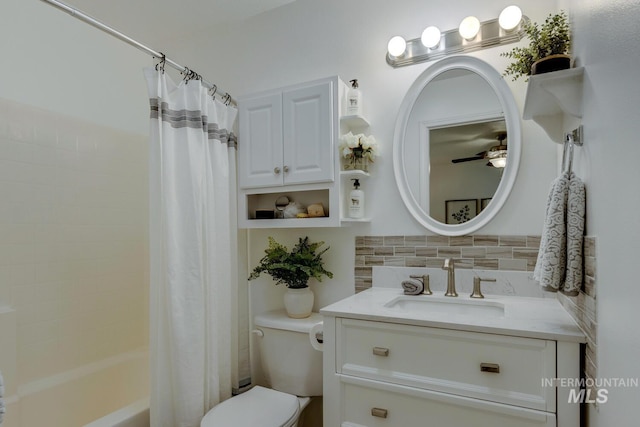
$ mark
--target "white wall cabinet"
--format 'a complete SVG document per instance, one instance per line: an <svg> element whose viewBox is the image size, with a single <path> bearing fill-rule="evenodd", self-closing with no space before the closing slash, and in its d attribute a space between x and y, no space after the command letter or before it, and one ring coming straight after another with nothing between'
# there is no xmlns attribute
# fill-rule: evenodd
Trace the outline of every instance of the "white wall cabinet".
<svg viewBox="0 0 640 427"><path fill-rule="evenodd" d="M239 147L239 187L244 188L252 188L330 181L334 179L334 155L333 131L335 124L333 98L333 87L337 82L327 80L289 89L285 89L242 99L239 103L239 118L241 143Z"/></svg>
<svg viewBox="0 0 640 427"><path fill-rule="evenodd" d="M578 344L568 347L553 340L508 336L345 318L324 316L325 353L324 358L324 423L325 427L440 426L579 427L579 405L567 405L556 388L542 383L544 378L557 378L563 371L566 362L578 354Z"/></svg>
<svg viewBox="0 0 640 427"><path fill-rule="evenodd" d="M238 99L239 117L238 168L238 206L239 228L339 227L344 216L344 198L345 180L340 174L341 165L338 150L339 136L351 129L369 125L362 117L340 120L347 88L343 81L336 76L323 79L242 97ZM326 216L316 218L255 219L257 209L273 210L277 197L284 196L305 206L314 203L322 203Z"/></svg>

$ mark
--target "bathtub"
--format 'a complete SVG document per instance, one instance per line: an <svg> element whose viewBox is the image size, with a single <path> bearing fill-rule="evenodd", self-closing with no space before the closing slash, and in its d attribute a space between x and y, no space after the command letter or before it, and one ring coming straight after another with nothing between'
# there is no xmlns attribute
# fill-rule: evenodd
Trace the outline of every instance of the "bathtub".
<svg viewBox="0 0 640 427"><path fill-rule="evenodd" d="M125 353L49 377L37 380L20 386L7 407L5 422L2 427L107 427L149 427L148 409L149 375L148 350L144 349Z"/></svg>
<svg viewBox="0 0 640 427"><path fill-rule="evenodd" d="M84 426L85 427L150 427L149 408L149 398L147 397L109 414Z"/></svg>

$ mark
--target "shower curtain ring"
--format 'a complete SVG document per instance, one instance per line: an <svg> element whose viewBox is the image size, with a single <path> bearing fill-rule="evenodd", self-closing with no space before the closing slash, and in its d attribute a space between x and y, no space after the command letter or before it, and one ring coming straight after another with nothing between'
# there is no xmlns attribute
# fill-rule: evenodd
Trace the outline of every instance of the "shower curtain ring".
<svg viewBox="0 0 640 427"><path fill-rule="evenodd" d="M211 97L212 95L213 100L217 99L216 98L215 96L217 91L217 85L213 84L213 85L209 90Z"/></svg>
<svg viewBox="0 0 640 427"><path fill-rule="evenodd" d="M187 83L190 78L191 71L188 67L184 67L186 68L180 73L183 75L183 80Z"/></svg>
<svg viewBox="0 0 640 427"><path fill-rule="evenodd" d="M159 53L161 57L160 60L155 66L156 71L160 71L160 72L164 73L165 69L164 69L166 61L166 55L161 52L157 52Z"/></svg>
<svg viewBox="0 0 640 427"><path fill-rule="evenodd" d="M231 95L227 92L223 98L223 103L228 106L229 104L230 106L231 99Z"/></svg>

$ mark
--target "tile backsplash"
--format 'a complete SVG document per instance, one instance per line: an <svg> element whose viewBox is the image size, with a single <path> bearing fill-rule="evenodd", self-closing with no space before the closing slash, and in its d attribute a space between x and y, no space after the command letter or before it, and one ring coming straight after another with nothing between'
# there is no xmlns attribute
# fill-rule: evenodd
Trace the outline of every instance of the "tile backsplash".
<svg viewBox="0 0 640 427"><path fill-rule="evenodd" d="M355 253L355 284L357 292L372 287L372 267L377 266L408 267L427 267L440 268L445 258L456 258L457 268L472 269L532 272L535 266L540 243L540 236L480 235L451 237L441 236L356 236Z"/></svg>

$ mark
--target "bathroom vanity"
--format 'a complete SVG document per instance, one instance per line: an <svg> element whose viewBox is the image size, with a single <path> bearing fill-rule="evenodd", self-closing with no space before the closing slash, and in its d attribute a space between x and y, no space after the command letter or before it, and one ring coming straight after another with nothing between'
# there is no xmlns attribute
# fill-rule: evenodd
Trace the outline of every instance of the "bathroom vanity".
<svg viewBox="0 0 640 427"><path fill-rule="evenodd" d="M450 298L435 295L404 296L400 289L372 288L321 309L324 319L324 425L328 427L393 426L405 427L430 425L453 426L537 426L578 427L580 423L580 404L569 403L571 389L556 387L555 378L580 378L580 344L586 340L583 334L556 299L503 296L489 296L482 300L472 300L467 297Z"/></svg>

